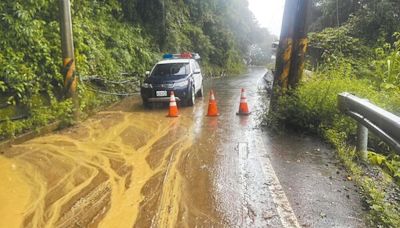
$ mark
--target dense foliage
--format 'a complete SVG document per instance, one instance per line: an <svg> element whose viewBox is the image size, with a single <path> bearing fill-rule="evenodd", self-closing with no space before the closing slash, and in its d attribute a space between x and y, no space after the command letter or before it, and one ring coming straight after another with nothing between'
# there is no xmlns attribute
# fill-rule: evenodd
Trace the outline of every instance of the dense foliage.
<svg viewBox="0 0 400 228"><path fill-rule="evenodd" d="M352 37L361 38L370 45L374 45L378 42L381 46L384 42L394 43L395 39L392 35L396 32L400 31L400 5L398 0L348 0L344 1L336 0L314 0L313 14L314 16L313 20L314 22L311 26L311 31L320 31L328 27L339 27L343 25L347 25L351 28L350 33Z"/></svg>
<svg viewBox="0 0 400 228"><path fill-rule="evenodd" d="M271 35L258 27L248 9L246 0L204 0L200 1L190 0L103 0L91 1L85 0L71 0L76 61L78 74L84 79L94 74L103 81L94 85L80 83L80 105L84 113L102 104L115 100L116 98L93 92L93 88L121 93L125 88L103 82L120 80L135 82L125 87L137 87L144 73L161 56L161 52L171 52L192 51L199 52L202 57L205 73L209 75L215 75L225 71L236 73L242 70L250 48ZM70 100L63 100L63 79L61 73L61 44L58 17L58 0L32 0L22 1L2 0L0 4L0 75L0 139L18 134L28 129L32 129L57 119L67 120L70 115ZM123 72L138 72L128 78L120 77ZM254 32L256 39L249 36Z"/></svg>
<svg viewBox="0 0 400 228"><path fill-rule="evenodd" d="M387 187L395 182L400 183L400 157L377 138L370 134L369 145L369 157L371 164L379 165L389 177L389 181L384 181L378 184L362 172L360 166L355 166L352 160L357 158L353 150L349 149L349 145L354 145L356 134L356 124L352 119L341 114L337 108L337 94L343 92L350 92L364 98L396 114L400 114L400 21L399 15L400 5L397 0L363 0L359 1L315 0L313 8L314 22L311 26L310 40L308 56L308 68L314 72L312 76L304 79L300 86L284 97L280 98L277 113L271 119L295 128L306 130L319 134L338 148L340 156L345 160L348 166L359 178L361 184L368 196L368 201L376 223L383 226L400 227L400 205L394 201L388 201Z"/></svg>
<svg viewBox="0 0 400 228"><path fill-rule="evenodd" d="M248 4L247 0L204 0L200 1L196 0L160 0L156 1L136 0L122 0L122 5L125 13L125 17L129 22L143 24L148 32L153 36L160 50L164 51L177 52L188 50L200 53L203 59L203 63L207 66L211 64L207 70L212 74L216 74L217 69L238 72L244 67L243 60L248 55L250 46L256 46L262 48L266 52L265 41L272 40L272 35L269 34L267 30L259 28L253 17L253 15L248 9Z"/></svg>

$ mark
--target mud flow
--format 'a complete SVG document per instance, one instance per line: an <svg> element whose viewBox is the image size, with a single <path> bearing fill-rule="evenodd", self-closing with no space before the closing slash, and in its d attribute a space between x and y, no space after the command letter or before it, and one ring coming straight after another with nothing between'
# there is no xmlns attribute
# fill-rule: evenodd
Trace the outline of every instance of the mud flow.
<svg viewBox="0 0 400 228"><path fill-rule="evenodd" d="M108 110L99 113L77 126L41 137L10 148L0 158L0 227L192 227L300 227L297 219L269 161L263 138L264 134L257 127L267 102L264 97L263 76L266 71L260 68L251 70L242 76L207 81L206 92L213 87L221 116L217 117L206 117L209 96L196 99L195 107L180 107L180 116L176 118L166 118L167 109L162 107L144 109L139 97L128 98ZM246 88L246 95L252 114L246 117L237 116L241 88Z"/></svg>

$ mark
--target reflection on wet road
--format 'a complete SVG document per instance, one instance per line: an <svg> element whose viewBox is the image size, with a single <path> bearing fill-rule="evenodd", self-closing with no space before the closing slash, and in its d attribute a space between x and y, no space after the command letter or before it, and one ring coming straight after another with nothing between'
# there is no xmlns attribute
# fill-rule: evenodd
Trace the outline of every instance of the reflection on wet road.
<svg viewBox="0 0 400 228"><path fill-rule="evenodd" d="M195 107L181 108L180 118L166 118L166 110L158 108L148 110L143 108L138 97L127 99L106 111L101 112L78 126L13 146L0 157L0 213L2 217L0 227L198 227L300 227L297 220L269 160L263 133L257 128L259 116L264 108L262 81L265 69L251 69L246 75L207 81L207 88L214 88L221 115L217 118L206 117L208 98L198 99ZM247 117L236 116L242 87L247 89L247 96L252 115Z"/></svg>

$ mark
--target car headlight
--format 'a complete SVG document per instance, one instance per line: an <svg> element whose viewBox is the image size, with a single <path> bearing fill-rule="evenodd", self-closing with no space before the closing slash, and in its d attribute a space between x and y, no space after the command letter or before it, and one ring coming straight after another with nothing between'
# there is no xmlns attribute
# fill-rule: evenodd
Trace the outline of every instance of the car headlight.
<svg viewBox="0 0 400 228"><path fill-rule="evenodd" d="M184 81L178 82L174 84L174 86L179 87L184 87L188 85L188 81L186 80Z"/></svg>
<svg viewBox="0 0 400 228"><path fill-rule="evenodd" d="M152 88L152 85L149 83L143 83L142 86L144 88Z"/></svg>

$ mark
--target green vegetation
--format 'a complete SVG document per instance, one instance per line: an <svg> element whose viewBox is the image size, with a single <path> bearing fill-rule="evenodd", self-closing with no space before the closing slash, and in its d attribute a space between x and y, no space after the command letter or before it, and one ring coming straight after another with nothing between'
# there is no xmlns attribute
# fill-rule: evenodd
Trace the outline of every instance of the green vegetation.
<svg viewBox="0 0 400 228"><path fill-rule="evenodd" d="M323 0L314 1L314 24L311 25L310 44L308 55L308 68L314 72L312 76L304 79L300 86L284 97L280 98L277 112L270 117L271 120L299 129L307 130L320 135L335 146L346 165L353 173L357 182L361 185L367 196L367 201L370 205L373 220L376 224L391 227L400 227L399 203L395 200L388 200L388 187L400 180L400 168L399 157L387 146L371 134L369 141L369 148L377 153L369 152L370 164L376 165L373 169L380 167L379 175L386 178L377 178L368 174L368 168L358 163L354 150L347 145L355 145L356 124L354 120L341 114L337 108L337 93L348 91L366 99L396 114L400 114L400 21L398 15L400 5L394 0L377 0L349 1Z"/></svg>
<svg viewBox="0 0 400 228"><path fill-rule="evenodd" d="M28 129L35 129L55 120L70 122L71 102L63 99L63 80L60 70L61 57L59 27L57 16L58 8L58 1L26 1L22 2L2 1L0 5L0 11L4 12L0 19L1 28L0 37L0 82L1 88L0 99L1 105L8 107L0 110L2 123L0 123L0 138L9 137L23 132ZM92 4L88 1L74 1L73 15L74 19L74 33L78 71L79 75L106 75L111 79L121 72L130 72L135 71L142 72L150 66L155 58L150 39L145 37L141 29L122 22L111 14L115 11L119 11L114 2L98 4ZM116 99L95 94L80 86L81 108L84 113L103 103ZM19 115L27 115L24 119L17 121L11 121L10 118Z"/></svg>
<svg viewBox="0 0 400 228"><path fill-rule="evenodd" d="M243 59L247 59L250 46L255 46L270 38L270 34L256 25L245 0L204 0L200 1L190 0L157 0L153 1L143 0L103 0L99 1L71 0L74 38L77 72L81 79L85 79L86 84L79 83L80 103L83 115L101 106L117 100L118 96L109 96L92 91L94 90L105 90L111 92L124 93L136 90L146 71L160 58L162 52L173 52L190 51L199 52L203 58L202 62L206 75L219 75L223 72L234 73L240 72L245 66ZM44 125L55 120L61 120L67 123L71 123L71 102L63 97L63 79L61 73L61 46L58 16L58 0L34 0L22 1L2 0L0 4L0 75L0 140ZM103 80L112 81L130 81L131 83L123 86L107 83ZM99 76L104 82L86 80L91 75ZM120 76L124 72L131 73L126 76Z"/></svg>
<svg viewBox="0 0 400 228"><path fill-rule="evenodd" d="M366 174L367 170L353 161L356 157L355 150L343 145L338 147L338 152L345 165L352 174L353 174L354 180L358 185L362 187L366 200L370 207L370 211L371 227L399 227L400 223L399 220L398 207L393 200L388 200L394 192L389 192L388 189L393 189L393 179L385 173L378 169L373 170L372 174ZM398 194L395 191L394 194Z"/></svg>

